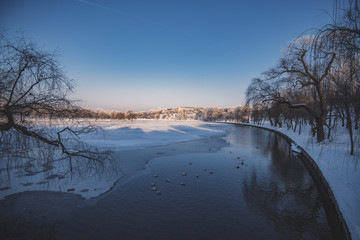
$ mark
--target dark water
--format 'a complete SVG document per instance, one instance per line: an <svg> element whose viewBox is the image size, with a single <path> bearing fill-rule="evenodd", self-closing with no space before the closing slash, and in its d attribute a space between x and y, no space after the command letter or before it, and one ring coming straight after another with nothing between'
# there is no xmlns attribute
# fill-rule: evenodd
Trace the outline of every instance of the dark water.
<svg viewBox="0 0 360 240"><path fill-rule="evenodd" d="M118 183L110 192L93 199L85 200L74 194L50 192L27 192L11 196L0 202L0 239L219 239L337 239L336 226L329 226L321 198L311 178L300 160L291 153L289 144L282 138L270 132L248 127L229 126L225 145L222 138L193 141L184 144L174 144L158 148L158 157L151 160L146 169L129 176ZM151 183L154 183L161 195L152 190ZM215 147L219 144L225 146L220 150ZM167 154L172 151L176 154Z"/></svg>

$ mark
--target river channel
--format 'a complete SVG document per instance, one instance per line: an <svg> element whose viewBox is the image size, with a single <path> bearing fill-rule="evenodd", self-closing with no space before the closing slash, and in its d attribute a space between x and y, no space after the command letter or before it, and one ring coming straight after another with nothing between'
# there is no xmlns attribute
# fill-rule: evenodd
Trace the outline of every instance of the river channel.
<svg viewBox="0 0 360 240"><path fill-rule="evenodd" d="M226 135L137 150L125 151L118 154L123 157L139 157L146 156L150 159L144 168L124 177L115 184L111 190L97 197L86 199L77 194L45 191L31 191L14 194L0 201L0 239L162 239L166 240L187 239L334 239L341 238L338 227L333 224L326 212L323 201L310 175L300 159L291 150L289 143L283 138L270 131L244 126L229 125L223 127L228 131Z"/></svg>

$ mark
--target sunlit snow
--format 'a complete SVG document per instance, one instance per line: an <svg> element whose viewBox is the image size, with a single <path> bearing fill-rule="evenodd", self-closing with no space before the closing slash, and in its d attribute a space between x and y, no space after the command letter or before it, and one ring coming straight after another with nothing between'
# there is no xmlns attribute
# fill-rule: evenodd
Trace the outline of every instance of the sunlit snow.
<svg viewBox="0 0 360 240"><path fill-rule="evenodd" d="M101 166L94 164L84 164L84 162L78 161L72 162L73 172L70 171L70 161L66 159L51 161L48 163L41 162L37 159L21 159L13 166L9 168L6 162L2 162L3 166L0 166L1 179L0 200L8 195L25 191L42 190L68 192L79 194L86 198L94 197L110 190L114 183L133 174L144 170L151 154L149 152L143 156L129 153L134 150L180 142L199 139L224 134L224 130L219 129L217 124L197 121L145 121L137 120L135 121L104 121L95 123L96 126L100 126L103 130L85 135L80 139L91 146L95 146L101 150L112 150L115 158ZM46 149L33 149L39 154L46 155Z"/></svg>

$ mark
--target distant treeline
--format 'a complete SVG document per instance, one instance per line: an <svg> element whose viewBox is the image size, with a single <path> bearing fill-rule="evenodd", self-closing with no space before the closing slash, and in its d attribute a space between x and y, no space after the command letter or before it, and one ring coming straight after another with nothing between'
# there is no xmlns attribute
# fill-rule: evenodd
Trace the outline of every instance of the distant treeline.
<svg viewBox="0 0 360 240"><path fill-rule="evenodd" d="M79 108L66 111L62 110L58 113L67 113L64 115L53 114L46 117L55 118L59 117L82 118L100 119L123 120L145 119L160 120L192 120L215 121L223 121L236 122L249 123L251 112L250 106L246 105L241 106L225 108L211 107L202 108L192 107L183 107L166 109L151 111L147 111L135 112L131 110L124 111L116 111L94 110ZM45 114L34 111L30 116L43 118Z"/></svg>

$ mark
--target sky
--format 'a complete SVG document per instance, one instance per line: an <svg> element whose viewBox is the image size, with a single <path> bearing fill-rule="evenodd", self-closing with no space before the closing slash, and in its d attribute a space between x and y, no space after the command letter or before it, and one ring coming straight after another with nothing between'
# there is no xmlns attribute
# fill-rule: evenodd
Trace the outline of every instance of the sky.
<svg viewBox="0 0 360 240"><path fill-rule="evenodd" d="M77 86L72 98L81 100L81 105L91 109L144 111L165 108L185 106L204 107L208 106L225 107L240 105L244 103L246 89L252 79L276 64L287 44L301 35L314 33L315 29L331 22L333 0L168 0L1 0L0 5L0 30L12 35L17 31L23 31L25 36L31 39L44 49L57 52L67 75L76 81Z"/></svg>

